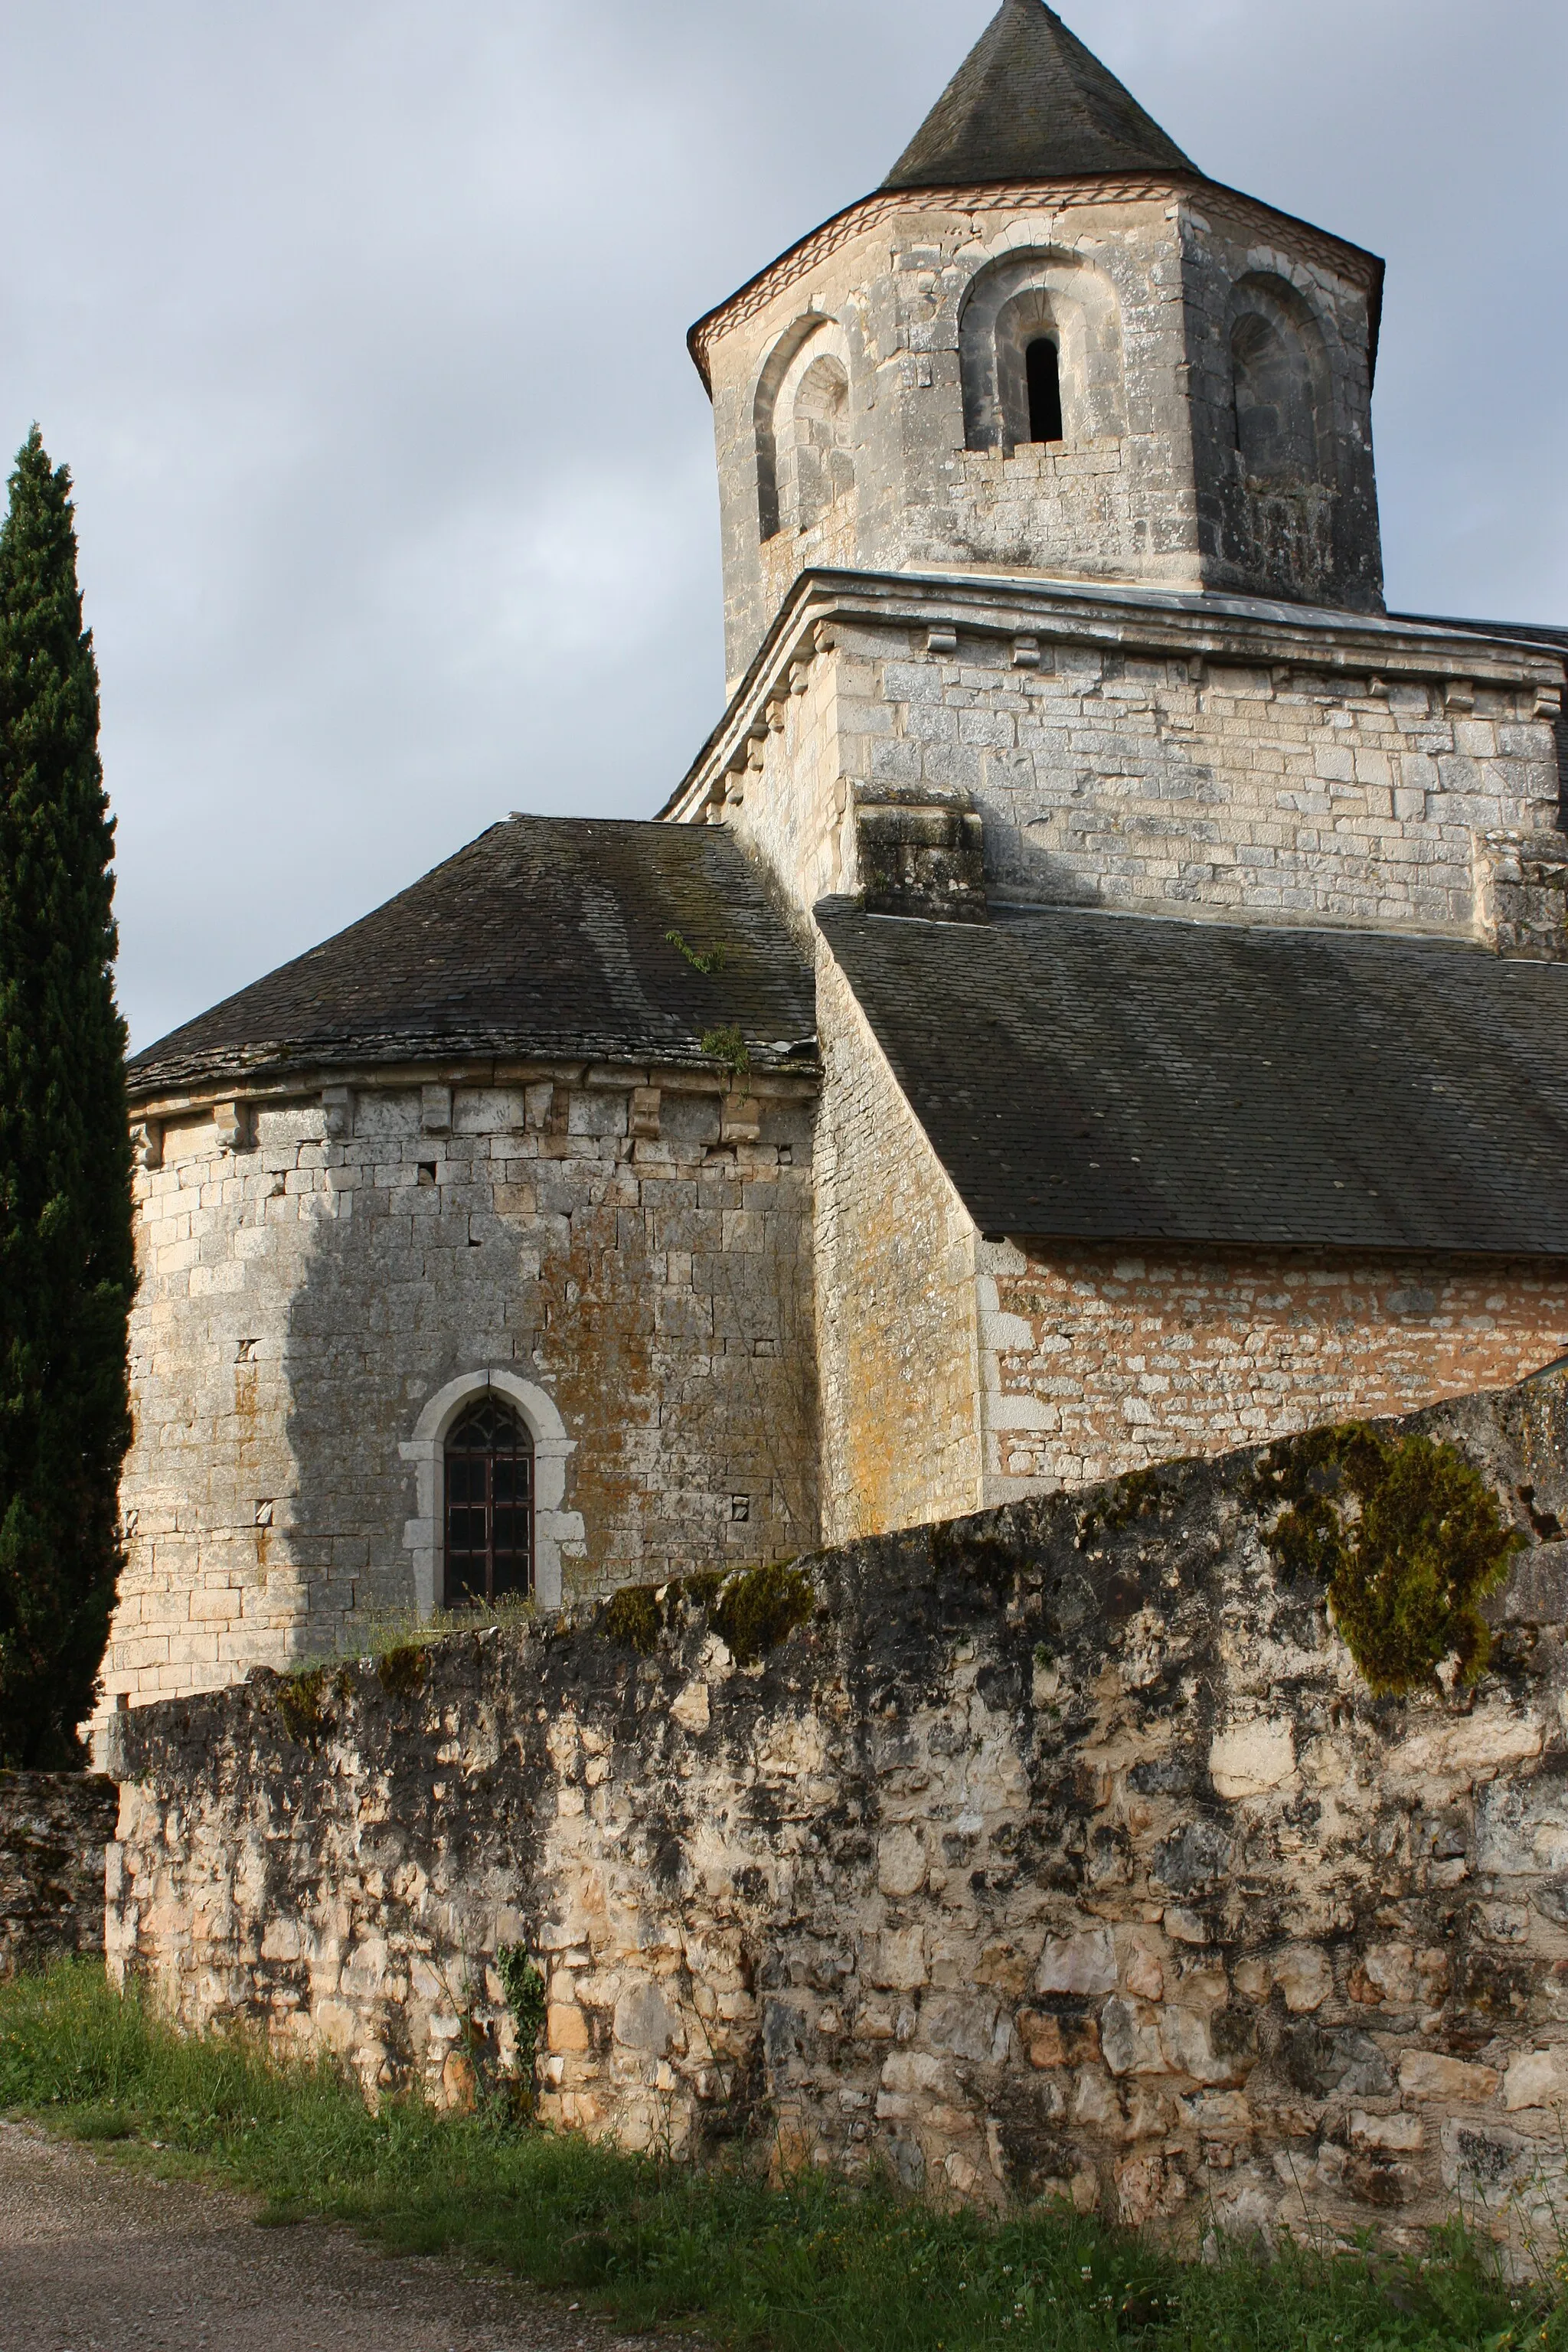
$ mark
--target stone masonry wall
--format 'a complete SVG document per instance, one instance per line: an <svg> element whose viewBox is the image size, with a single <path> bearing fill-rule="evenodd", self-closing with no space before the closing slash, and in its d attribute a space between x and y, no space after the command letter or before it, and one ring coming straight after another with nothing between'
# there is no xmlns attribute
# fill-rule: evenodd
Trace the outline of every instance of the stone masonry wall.
<svg viewBox="0 0 1568 2352"><path fill-rule="evenodd" d="M105 1853L115 1829L118 1797L113 1781L95 1774L0 1771L0 1979L68 1958L103 1953Z"/></svg>
<svg viewBox="0 0 1568 2352"><path fill-rule="evenodd" d="M1206 190L1201 205L1156 174L1110 183L991 188L964 202L949 192L886 194L858 208L754 284L701 337L712 380L726 596L727 674L735 689L793 580L808 565L838 562L873 572L954 567L1240 591L1372 611L1381 608L1381 570L1370 423L1367 258L1246 201ZM1249 483L1237 452L1230 338L1238 303L1258 284L1300 315L1313 350L1317 462L1301 482ZM791 380L779 366L813 336L844 365L849 385L845 457L854 478L831 522L761 533L767 428L785 440L796 427L773 403ZM1027 285L1046 290L1059 341L1064 416L1059 443L1014 446L980 386L994 380L996 306Z"/></svg>
<svg viewBox="0 0 1568 2352"><path fill-rule="evenodd" d="M136 1433L121 1487L130 1552L103 1675L106 1703L223 1685L253 1665L332 1646L365 1612L413 1604L416 1471L402 1452L426 1402L452 1380L493 1370L527 1378L559 1413L571 1449L560 1509L540 1516L569 1592L799 1549L816 1540L809 1082L728 1096L686 1075L576 1068L521 1071L509 1083L369 1084L296 1101L226 1104L156 1124L137 1191L142 1284L131 1329Z"/></svg>
<svg viewBox="0 0 1568 2352"><path fill-rule="evenodd" d="M1008 1244L978 1246L989 1501L1044 1484L1070 1487L1150 1466L1176 1454L1208 1455L1333 1419L1411 1412L1443 1397L1509 1385L1568 1355L1568 1273L1561 1264L1403 1256L1324 1264L1299 1253L1113 1245L1022 1249Z"/></svg>
<svg viewBox="0 0 1568 2352"><path fill-rule="evenodd" d="M1554 739L1531 689L1475 688L1452 704L1441 688L1413 682L1384 687L1312 672L1159 658L1061 643L1022 668L1006 640L962 635L945 656L928 651L923 634L840 630L837 765L853 790L921 792L938 801L972 793L985 819L987 879L1002 896L1150 910L1165 908L1471 935L1477 928L1476 836L1493 829L1547 829L1554 821L1557 791Z"/></svg>
<svg viewBox="0 0 1568 2352"><path fill-rule="evenodd" d="M521 1632L448 1637L429 1653L290 1691L273 1676L116 1719L121 1833L109 1860L110 1968L152 1980L187 2025L245 2019L288 2046L341 2050L372 2084L417 2079L460 2099L474 2064L507 2065L513 2042L493 1964L498 1944L524 1941L549 1972L543 2112L563 2126L683 2146L750 2128L783 2152L858 2165L879 2156L944 2195L1047 2195L1196 2234L1208 2226L1375 2228L1405 2242L1472 2198L1506 2233L1562 2168L1568 2017L1568 1373L1389 1426L1454 1442L1482 1471L1526 1542L1497 1601L1492 1660L1473 1690L1374 1700L1329 1620L1321 1586L1276 1569L1249 1453L854 1547L810 1561L810 1618L749 1665L725 1645L710 1589L648 1594L637 1649L597 1611Z"/></svg>
<svg viewBox="0 0 1568 2352"><path fill-rule="evenodd" d="M1531 845L1533 877L1554 834L1559 788L1554 728L1563 686L1554 658L1477 648L1478 677L1454 674L1466 650L1453 639L1366 625L1359 637L1329 624L1277 628L1264 617L1023 592L835 581L803 601L766 670L731 710L671 809L686 820L727 822L772 873L805 929L817 898L861 887L856 816L868 803L981 811L988 887L994 898L1234 919L1336 924L1479 939L1508 952L1555 952L1521 936L1520 841ZM1533 890L1559 916L1561 882Z"/></svg>
<svg viewBox="0 0 1568 2352"><path fill-rule="evenodd" d="M974 1228L902 1095L841 971L824 952L818 976L818 1018L824 1073L817 1157L818 1375L822 1400L822 1509L825 1536L831 1541L954 1516L983 1501Z"/></svg>

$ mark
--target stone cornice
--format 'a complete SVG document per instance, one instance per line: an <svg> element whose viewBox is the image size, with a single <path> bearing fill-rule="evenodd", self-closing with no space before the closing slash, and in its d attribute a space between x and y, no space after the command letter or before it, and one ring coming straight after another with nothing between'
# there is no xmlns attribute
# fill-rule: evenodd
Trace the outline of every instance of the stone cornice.
<svg viewBox="0 0 1568 2352"><path fill-rule="evenodd" d="M762 311L781 292L810 274L851 240L894 215L921 211L975 215L1028 209L1050 212L1098 205L1192 198L1245 229L1288 230L1295 251L1363 288L1373 312L1373 347L1384 272L1383 260L1363 248L1197 173L1141 173L1068 178L1048 182L1007 182L986 186L878 191L846 207L805 236L696 322L688 334L688 348L711 396L710 351L720 334Z"/></svg>
<svg viewBox="0 0 1568 2352"><path fill-rule="evenodd" d="M248 1072L215 1070L184 1085L156 1085L131 1095L132 1125L165 1124L198 1118L223 1104L240 1102L258 1107L309 1100L327 1088L351 1094L407 1090L429 1084L469 1087L517 1087L544 1083L591 1090L629 1090L649 1086L669 1093L802 1098L816 1093L818 1073L815 1059L803 1059L796 1069L752 1068L738 1078L710 1063L641 1063L436 1057L395 1063L321 1064L279 1070L276 1064Z"/></svg>
<svg viewBox="0 0 1568 2352"><path fill-rule="evenodd" d="M1468 635L1457 627L1195 592L953 572L890 574L808 570L797 578L722 718L659 814L671 822L690 822L706 807L717 779L746 764L748 743L768 732L767 709L802 685L834 622L892 629L942 629L1201 663L1206 661L1323 678L1336 689L1405 681L1455 690L1477 684L1534 692L1543 712L1560 709L1565 672L1562 656L1539 646Z"/></svg>

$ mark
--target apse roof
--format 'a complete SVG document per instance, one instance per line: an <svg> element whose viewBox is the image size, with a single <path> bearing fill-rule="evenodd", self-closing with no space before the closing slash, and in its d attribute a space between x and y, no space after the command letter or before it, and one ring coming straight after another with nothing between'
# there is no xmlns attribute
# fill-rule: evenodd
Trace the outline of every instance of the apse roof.
<svg viewBox="0 0 1568 2352"><path fill-rule="evenodd" d="M716 1029L739 1027L755 1068L815 1067L813 978L749 860L723 830L649 823L516 816L499 824L365 919L216 1006L134 1056L129 1073L132 1097L143 1099L216 1079L476 1056L711 1066L700 1039Z"/></svg>
<svg viewBox="0 0 1568 2352"><path fill-rule="evenodd" d="M1132 1239L1490 1254L1568 1255L1568 967L1498 959L1477 948L1415 938L1221 925L1063 909L994 915L987 927L865 915L846 899L818 907L823 929L931 1145L983 1233L1031 1238Z"/></svg>
<svg viewBox="0 0 1568 2352"><path fill-rule="evenodd" d="M1041 0L1006 0L882 184L891 190L1045 179L1135 170L1194 170L1190 161L1115 78Z"/></svg>

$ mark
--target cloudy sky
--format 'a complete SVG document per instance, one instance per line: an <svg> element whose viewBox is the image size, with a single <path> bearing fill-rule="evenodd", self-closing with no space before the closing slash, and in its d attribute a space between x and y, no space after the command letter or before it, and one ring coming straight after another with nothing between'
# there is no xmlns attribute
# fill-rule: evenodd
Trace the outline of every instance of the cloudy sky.
<svg viewBox="0 0 1568 2352"><path fill-rule="evenodd" d="M355 918L508 810L643 815L655 810L716 717L722 682L709 408L682 342L688 323L809 226L876 184L992 12L993 0L0 0L0 449L15 450L34 417L77 481L84 583L103 677L105 762L119 818L121 995L139 1044ZM1568 11L1553 0L1070 0L1067 18L1209 173L1378 249L1391 267L1375 415L1390 602L1401 608L1568 622L1563 301Z"/></svg>

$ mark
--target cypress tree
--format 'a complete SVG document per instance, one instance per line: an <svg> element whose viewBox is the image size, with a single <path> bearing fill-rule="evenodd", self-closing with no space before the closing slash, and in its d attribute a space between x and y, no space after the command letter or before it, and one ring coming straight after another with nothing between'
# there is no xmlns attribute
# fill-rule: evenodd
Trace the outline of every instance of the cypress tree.
<svg viewBox="0 0 1568 2352"><path fill-rule="evenodd" d="M90 635L83 630L68 472L52 468L36 425L10 477L8 514L0 530L0 1764L39 1769L80 1761L74 1727L89 1712L121 1563L117 1478L130 1436L126 1320L134 1284L123 1027L114 997L113 835L98 752L99 686Z"/></svg>

